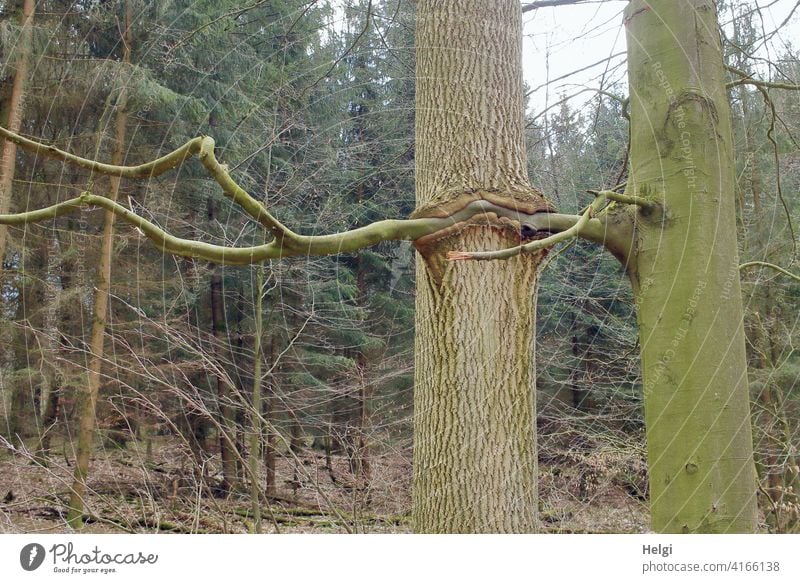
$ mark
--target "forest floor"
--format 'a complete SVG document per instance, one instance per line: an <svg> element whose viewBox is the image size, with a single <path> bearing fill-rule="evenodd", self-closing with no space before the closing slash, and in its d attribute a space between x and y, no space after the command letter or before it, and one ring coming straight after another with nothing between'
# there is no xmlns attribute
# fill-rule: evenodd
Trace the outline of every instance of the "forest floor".
<svg viewBox="0 0 800 583"><path fill-rule="evenodd" d="M160 438L149 453L132 442L123 448L106 447L96 452L89 475L85 533L151 532L200 533L249 533L253 525L249 495L245 490L222 497L193 479L186 454L166 438ZM276 491L262 507L263 532L298 533L411 533L410 518L411 457L400 452L371 457L369 488L354 488L346 457L333 455L329 468L323 451L303 449L296 458L278 457ZM648 531L647 504L628 493L616 480L590 477L568 465L540 464L540 515L545 533L636 533ZM51 455L45 468L24 451L12 452L0 450L0 533L71 533L64 517L74 468L65 455ZM216 481L213 459L207 466L208 483Z"/></svg>

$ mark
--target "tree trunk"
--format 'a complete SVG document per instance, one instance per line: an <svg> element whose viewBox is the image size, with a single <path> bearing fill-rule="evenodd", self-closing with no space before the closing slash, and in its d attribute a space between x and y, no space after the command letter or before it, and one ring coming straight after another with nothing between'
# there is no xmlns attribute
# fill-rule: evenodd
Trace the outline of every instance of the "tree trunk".
<svg viewBox="0 0 800 583"><path fill-rule="evenodd" d="M85 502L86 484L96 422L96 408L101 381L101 374L104 351L105 328L107 319L113 250L114 222L115 215L107 210L104 214L104 223L101 249L95 287L92 328L91 332L89 368L87 382L84 389L79 396L79 424L75 471L67 518L69 524L74 528L82 526L82 519ZM111 164L120 165L124 162L126 129L127 103L127 88L123 83L116 106L115 141ZM125 27L123 35L123 63L130 64L131 40L131 9L130 2L125 2ZM109 198L116 201L119 191L120 177L112 177ZM127 74L127 70L123 70L123 75Z"/></svg>
<svg viewBox="0 0 800 583"><path fill-rule="evenodd" d="M661 203L665 211L637 211L635 249L629 267L636 299L642 351L652 524L654 531L668 533L747 533L756 529L756 482L753 458L742 307L737 256L734 178L730 118L714 3L709 0L632 0L626 10L631 116L631 172L627 192Z"/></svg>
<svg viewBox="0 0 800 583"><path fill-rule="evenodd" d="M2 123L12 132L20 132L24 108L24 102L26 96L35 6L34 0L25 0L15 3L14 12L19 13L19 22L21 30L15 53L14 77L10 93L2 108L3 116ZM5 139L0 154L0 214L9 213L16 165L16 144ZM15 383L11 395L10 412L5 433L14 443L21 425L19 417L25 404L24 393L20 386L24 383ZM7 240L7 226L0 224L0 273L4 268Z"/></svg>
<svg viewBox="0 0 800 583"><path fill-rule="evenodd" d="M51 435L57 421L61 390L63 383L63 375L57 363L59 349L58 344L61 295L63 291L57 274L58 270L58 256L61 248L58 235L54 234L48 242L47 251L47 266L44 281L44 337L40 359L40 368L45 371L42 395L43 406L42 415L42 428L35 451L36 459L43 465L47 465L50 446Z"/></svg>
<svg viewBox="0 0 800 583"><path fill-rule="evenodd" d="M293 477L291 481L292 497L293 501L297 502L298 492L301 485L300 477L301 473L300 468L301 461L299 457L302 452L302 429L295 411L290 411L292 418L290 422L290 456L292 457L293 471Z"/></svg>
<svg viewBox="0 0 800 583"><path fill-rule="evenodd" d="M265 290L264 264L260 263L256 268L255 296L254 301L254 353L251 415L248 461L250 477L250 486L251 504L253 515L253 532L262 533L260 498L259 469L262 431L261 413L262 407L262 374L263 298Z"/></svg>
<svg viewBox="0 0 800 583"><path fill-rule="evenodd" d="M227 495L236 482L237 457L234 448L236 437L234 419L235 413L232 400L232 393L230 385L224 377L218 374L216 378L218 406L219 410L219 426L218 435L220 452L222 463L222 483L220 487L222 492ZM222 345L227 346L226 324L221 266L214 266L210 279L210 302L212 330L216 341L216 353L222 357ZM209 220L214 221L216 217L216 207L214 201L209 201ZM217 366L224 367L224 359L220 358Z"/></svg>
<svg viewBox="0 0 800 583"><path fill-rule="evenodd" d="M440 234L418 240L417 283L413 515L416 532L534 532L537 524L534 369L533 352L535 320L534 290L539 256L524 255L500 262L446 262L447 250L492 250L519 244L519 228L488 214ZM518 0L484 0L449 1L419 0L417 24L416 173L417 216L443 216L475 199L484 198L502 206L533 212L546 209L546 203L528 183L524 142L521 61L521 12Z"/></svg>
<svg viewBox="0 0 800 583"><path fill-rule="evenodd" d="M10 410L6 418L7 423L6 432L8 439L13 443L24 445L25 439L37 434L40 429L40 407L43 387L46 382L46 373L42 367L37 367L43 357L41 341L36 337L36 330L43 328L43 315L46 298L46 284L41 277L30 277L29 273L43 274L48 263L48 251L46 243L41 243L35 248L29 248L20 261L23 277L17 287L19 292L16 302L16 314L14 318L16 325L12 331L13 341L5 346L13 349L15 370L9 387L11 391Z"/></svg>
<svg viewBox="0 0 800 583"><path fill-rule="evenodd" d="M14 78L9 99L4 109L7 111L7 119L2 120L6 128L12 132L19 133L23 116L32 41L32 36L35 7L35 0L23 0L20 19L21 31L17 45L17 49ZM0 157L0 214L5 214L9 212L11 200L13 181L15 176L16 154L16 144L8 140L4 140ZM0 224L0 270L5 259L7 232L7 226Z"/></svg>
<svg viewBox="0 0 800 583"><path fill-rule="evenodd" d="M279 351L277 335L273 334L270 340L270 358L269 362L273 372L269 376L268 392L264 409L264 418L266 422L266 437L264 446L265 482L265 495L270 496L276 495L276 476L275 472L276 460L276 449L275 416L277 389L277 377L276 370Z"/></svg>
<svg viewBox="0 0 800 583"><path fill-rule="evenodd" d="M359 488L364 489L367 494L366 503L369 503L370 496L369 492L371 476L369 439L368 434L370 427L370 402L372 395L372 389L366 377L367 371L367 359L363 352L359 352L357 359L357 371L359 385L356 417L357 429L355 446L355 454L351 462L351 471Z"/></svg>

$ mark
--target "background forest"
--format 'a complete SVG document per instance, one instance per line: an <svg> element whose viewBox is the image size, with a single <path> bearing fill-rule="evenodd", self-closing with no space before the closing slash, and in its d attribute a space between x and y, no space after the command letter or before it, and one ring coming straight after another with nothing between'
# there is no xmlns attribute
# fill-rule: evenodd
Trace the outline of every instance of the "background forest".
<svg viewBox="0 0 800 583"><path fill-rule="evenodd" d="M81 424L80 391L94 371L98 376L97 424L83 518L93 532L403 532L410 531L415 251L409 242L386 242L351 255L287 259L246 267L224 267L162 254L134 228L120 222L111 240L102 210L82 212L7 231L0 292L0 532L63 531L67 518ZM331 233L388 218L408 217L414 209L414 3L407 0L253 0L79 1L39 0L32 18L23 0L0 2L0 124L15 130L84 157L132 165L157 158L199 134L215 138L217 156L241 185L302 234ZM536 355L540 517L546 532L640 532L648 530L647 479L636 320L630 284L619 264L600 248L578 240L550 252L539 283ZM800 282L757 267L741 273L762 529L791 533L800 529L800 356L797 352ZM0 214L42 208L89 190L110 194L171 233L214 243L240 246L262 244L264 233L195 162L146 181L119 181L4 145ZM800 92L730 84L737 172L737 208L740 262L765 261L786 267L796 262L795 233L800 217ZM577 212L588 202L587 189L610 189L626 180L628 135L626 86L607 84L607 70L575 101L570 93L553 93L546 107L529 106L527 134L530 179L561 212ZM765 42L786 32L765 26L754 2L725 2L720 11L727 65L781 85L800 81L798 51L786 39L778 53L764 51ZM108 286L99 275L104 240L113 241ZM91 347L100 323L100 351Z"/></svg>

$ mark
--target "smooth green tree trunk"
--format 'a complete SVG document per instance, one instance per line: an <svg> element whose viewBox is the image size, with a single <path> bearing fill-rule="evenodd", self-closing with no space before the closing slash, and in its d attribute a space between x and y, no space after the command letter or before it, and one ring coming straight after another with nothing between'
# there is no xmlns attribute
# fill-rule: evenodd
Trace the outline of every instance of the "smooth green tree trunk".
<svg viewBox="0 0 800 583"><path fill-rule="evenodd" d="M734 174L728 97L726 93L715 4L708 0L632 0L625 11L631 103L631 169L627 192L663 204L660 210L635 212L635 240L628 267L634 287L641 342L652 522L654 531L669 533L747 533L756 530L756 481L753 457L743 318L736 239Z"/></svg>

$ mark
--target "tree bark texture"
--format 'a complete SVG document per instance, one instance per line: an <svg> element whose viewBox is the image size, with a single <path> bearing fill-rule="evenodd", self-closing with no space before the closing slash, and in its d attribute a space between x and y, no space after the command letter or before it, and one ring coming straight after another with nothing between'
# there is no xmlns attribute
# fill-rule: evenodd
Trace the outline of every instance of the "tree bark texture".
<svg viewBox="0 0 800 583"><path fill-rule="evenodd" d="M537 520L534 369L535 287L539 256L526 255L498 262L446 262L445 253L451 250L492 250L520 244L519 226L488 214L454 226L449 231L418 240L417 281L413 518L417 532L534 532ZM524 139L521 61L521 12L518 0L419 1L417 28L416 167L417 216L445 216L470 201L483 198L504 206L533 212L549 208L539 193L528 184Z"/></svg>

